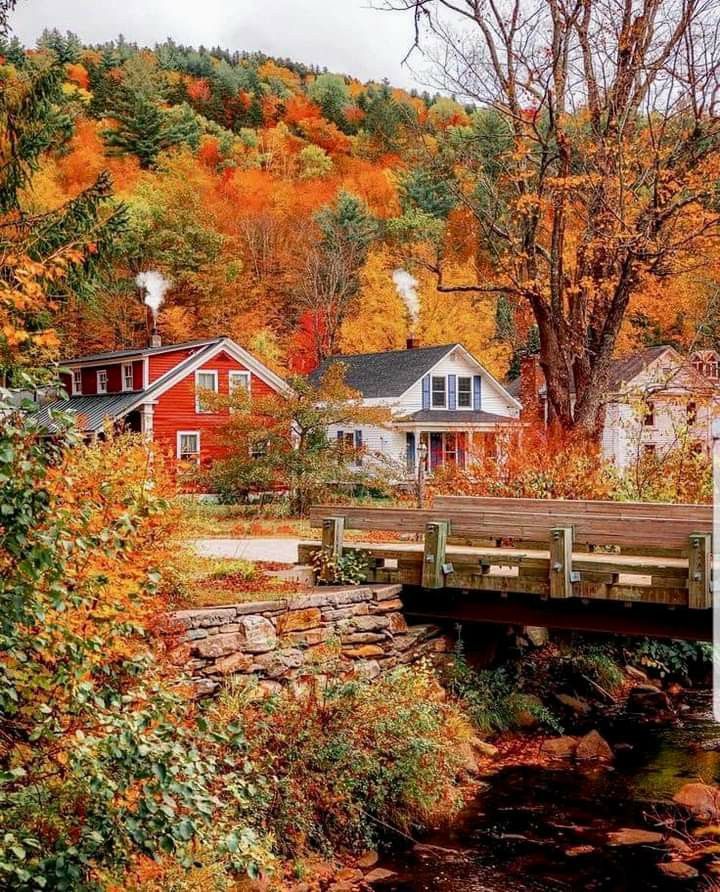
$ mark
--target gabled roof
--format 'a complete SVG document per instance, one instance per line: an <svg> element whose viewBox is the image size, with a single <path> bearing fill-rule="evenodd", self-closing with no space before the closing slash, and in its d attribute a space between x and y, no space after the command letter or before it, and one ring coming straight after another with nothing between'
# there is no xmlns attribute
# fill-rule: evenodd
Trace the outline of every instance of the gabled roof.
<svg viewBox="0 0 720 892"><path fill-rule="evenodd" d="M128 348L116 351L111 351L65 359L59 362L60 366L97 362L111 361L133 357L142 357L151 355L197 348L216 344L223 340L222 335L214 338L210 338L152 347L146 347Z"/></svg>
<svg viewBox="0 0 720 892"><path fill-rule="evenodd" d="M82 430L89 432L101 431L107 420L114 421L123 417L131 411L145 403L152 403L164 392L185 376L222 351L226 351L240 361L253 373L279 392L288 392L290 388L283 379L229 338L220 337L207 341L186 343L177 345L168 345L164 350L183 349L191 345L199 348L161 376L146 389L129 393L77 396L53 401L41 409L40 421L51 431L58 429L52 420L53 413L71 413L82 419ZM151 348L155 353L162 348Z"/></svg>
<svg viewBox="0 0 720 892"><path fill-rule="evenodd" d="M517 419L511 416L503 416L479 410L449 410L428 409L417 411L406 416L400 416L392 420L394 424L410 423L431 423L467 425L480 424L512 424L517 423Z"/></svg>
<svg viewBox="0 0 720 892"><path fill-rule="evenodd" d="M457 343L439 346L415 348L364 354L351 354L334 356L327 359L309 377L317 384L329 367L336 363L342 363L346 369L345 380L348 386L360 392L366 399L399 397L421 378L452 350L463 346Z"/></svg>

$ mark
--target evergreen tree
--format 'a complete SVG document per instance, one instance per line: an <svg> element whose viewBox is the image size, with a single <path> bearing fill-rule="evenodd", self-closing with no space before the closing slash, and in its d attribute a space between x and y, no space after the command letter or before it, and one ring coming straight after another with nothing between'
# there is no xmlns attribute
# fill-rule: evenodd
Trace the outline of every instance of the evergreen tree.
<svg viewBox="0 0 720 892"><path fill-rule="evenodd" d="M450 177L444 175L433 169L426 167L420 167L412 169L402 177L399 187L401 205L404 212L419 210L435 218L444 219L457 204L455 193Z"/></svg>
<svg viewBox="0 0 720 892"><path fill-rule="evenodd" d="M59 112L63 100L62 87L65 67L52 55L44 54L18 68L9 65L4 68L5 88L0 95L0 379L11 383L18 367L42 364L40 353L52 344L48 320L51 308L70 293L87 295L95 284L103 263L112 252L118 230L125 225L125 210L110 204L111 184L109 176L103 172L94 184L63 206L39 217L29 213L22 203L23 190L29 188L44 152L61 147L70 137L67 118ZM11 8L11 4L0 5L0 29L5 23L2 17Z"/></svg>
<svg viewBox="0 0 720 892"><path fill-rule="evenodd" d="M162 109L155 100L139 92L121 89L111 113L118 125L102 133L111 154L133 154L137 156L142 167L146 169L154 167L159 154L170 147L184 143L196 149L199 142L201 131L197 118L189 107L185 105L176 107L169 111Z"/></svg>

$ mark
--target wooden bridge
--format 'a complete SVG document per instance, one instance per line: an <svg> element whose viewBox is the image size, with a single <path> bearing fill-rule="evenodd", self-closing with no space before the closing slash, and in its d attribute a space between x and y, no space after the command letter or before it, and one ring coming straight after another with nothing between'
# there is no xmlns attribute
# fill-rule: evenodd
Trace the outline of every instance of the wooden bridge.
<svg viewBox="0 0 720 892"><path fill-rule="evenodd" d="M311 509L311 526L322 529L321 549L331 558L354 551L368 555L370 582L402 582L407 613L418 618L467 622L494 622L705 640L712 639L711 605L712 506L688 505L462 497L437 497L430 509L316 506ZM308 563L319 544L304 541L299 547L299 561ZM368 531L366 542L353 531Z"/></svg>

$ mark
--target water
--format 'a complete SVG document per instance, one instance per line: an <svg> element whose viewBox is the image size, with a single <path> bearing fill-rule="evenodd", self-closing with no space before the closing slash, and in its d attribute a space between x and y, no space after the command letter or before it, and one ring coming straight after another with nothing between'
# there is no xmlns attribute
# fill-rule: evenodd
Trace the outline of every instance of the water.
<svg viewBox="0 0 720 892"><path fill-rule="evenodd" d="M646 847L609 847L607 833L625 827L652 828L652 822L670 814L668 804L674 792L687 781L720 782L720 726L712 722L710 694L694 694L677 726L661 728L622 722L601 730L618 749L614 768L579 771L571 768L546 769L528 766L506 768L487 779L488 786L464 812L452 830L440 830L429 835L418 849L397 853L383 865L397 871L398 876L381 888L398 892L535 892L539 890L592 890L596 892L614 892L663 889L669 886L700 888L698 884L669 883L658 873L659 852Z"/></svg>

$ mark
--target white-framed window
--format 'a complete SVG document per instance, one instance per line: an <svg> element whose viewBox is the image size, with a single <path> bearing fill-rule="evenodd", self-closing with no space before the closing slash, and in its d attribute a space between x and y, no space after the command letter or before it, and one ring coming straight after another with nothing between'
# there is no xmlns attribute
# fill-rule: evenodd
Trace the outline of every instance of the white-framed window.
<svg viewBox="0 0 720 892"><path fill-rule="evenodd" d="M82 395L82 371L80 368L72 369L72 376L71 389L72 395Z"/></svg>
<svg viewBox="0 0 720 892"><path fill-rule="evenodd" d="M463 408L472 409L473 404L472 393L472 378L469 376L459 376L457 379L457 408Z"/></svg>
<svg viewBox="0 0 720 892"><path fill-rule="evenodd" d="M203 404L202 395L209 392L218 393L218 372L215 370L203 370L195 372L196 406L196 413L203 413L212 412L213 408Z"/></svg>
<svg viewBox="0 0 720 892"><path fill-rule="evenodd" d="M131 363L123 363L122 368L122 387L123 391L132 391L134 388L134 383L133 364Z"/></svg>
<svg viewBox="0 0 720 892"><path fill-rule="evenodd" d="M250 393L251 381L251 377L250 372L244 371L230 371L228 380L229 382L229 393L232 394L240 390Z"/></svg>
<svg viewBox="0 0 720 892"><path fill-rule="evenodd" d="M199 464L200 456L200 431L177 431L177 456L180 461L193 461Z"/></svg>
<svg viewBox="0 0 720 892"><path fill-rule="evenodd" d="M108 385L108 374L106 369L101 369L97 371L96 376L97 385L96 390L98 394L106 394Z"/></svg>
<svg viewBox="0 0 720 892"><path fill-rule="evenodd" d="M431 408L446 408L447 404L446 383L446 376L432 376L431 383Z"/></svg>

